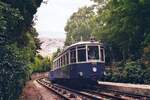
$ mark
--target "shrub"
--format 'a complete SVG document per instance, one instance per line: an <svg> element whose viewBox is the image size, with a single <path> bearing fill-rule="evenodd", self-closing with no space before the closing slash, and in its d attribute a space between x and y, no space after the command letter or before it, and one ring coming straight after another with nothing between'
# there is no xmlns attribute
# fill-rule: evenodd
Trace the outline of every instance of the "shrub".
<svg viewBox="0 0 150 100"><path fill-rule="evenodd" d="M31 73L40 72L44 72L49 71L51 66L51 62L49 58L42 58L38 56L36 56L34 60L34 61L30 66Z"/></svg>
<svg viewBox="0 0 150 100"><path fill-rule="evenodd" d="M14 100L18 99L19 96L22 90L22 86L23 87L25 82L27 78L27 71L25 62L20 58L18 54L19 54L20 51L16 51L18 49L14 49L16 50L14 51L9 49L13 49L15 48L8 48L0 47L1 48L0 57L0 100Z"/></svg>
<svg viewBox="0 0 150 100"><path fill-rule="evenodd" d="M130 83L143 83L143 79L142 75L143 73L141 72L145 69L142 68L145 67L141 65L143 64L133 61L131 62L129 62L125 64L125 69L124 67L123 73L124 77L123 75L124 79L124 81Z"/></svg>
<svg viewBox="0 0 150 100"><path fill-rule="evenodd" d="M150 68L149 67L145 67L145 65L140 62L136 61L127 61L129 62L122 63L117 66L113 67L115 68L109 68L111 69L107 70L107 74L105 78L106 81L120 82L131 83L146 83L150 82L150 77L149 79L150 74L149 76L150 70L149 72Z"/></svg>

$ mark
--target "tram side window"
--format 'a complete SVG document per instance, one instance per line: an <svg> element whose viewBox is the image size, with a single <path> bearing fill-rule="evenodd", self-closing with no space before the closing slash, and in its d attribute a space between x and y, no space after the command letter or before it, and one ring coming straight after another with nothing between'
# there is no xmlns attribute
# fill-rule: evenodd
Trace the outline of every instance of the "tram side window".
<svg viewBox="0 0 150 100"><path fill-rule="evenodd" d="M66 64L69 64L69 53L67 53L66 56Z"/></svg>
<svg viewBox="0 0 150 100"><path fill-rule="evenodd" d="M63 57L64 61L64 65L66 65L66 53Z"/></svg>
<svg viewBox="0 0 150 100"><path fill-rule="evenodd" d="M54 62L54 68L56 68L56 62Z"/></svg>
<svg viewBox="0 0 150 100"><path fill-rule="evenodd" d="M57 60L57 67L59 67L59 60Z"/></svg>
<svg viewBox="0 0 150 100"><path fill-rule="evenodd" d="M59 64L59 59L57 59L57 66L60 67Z"/></svg>
<svg viewBox="0 0 150 100"><path fill-rule="evenodd" d="M55 65L58 69L57 62L57 61L55 61Z"/></svg>
<svg viewBox="0 0 150 100"><path fill-rule="evenodd" d="M65 62L64 56L62 56L62 66L64 66L64 60Z"/></svg>
<svg viewBox="0 0 150 100"><path fill-rule="evenodd" d="M63 64L63 62L62 57L60 58L61 60L61 68Z"/></svg>
<svg viewBox="0 0 150 100"><path fill-rule="evenodd" d="M61 61L59 57L59 67L61 67Z"/></svg>
<svg viewBox="0 0 150 100"><path fill-rule="evenodd" d="M55 67L55 63L53 61L53 70Z"/></svg>
<svg viewBox="0 0 150 100"><path fill-rule="evenodd" d="M78 50L78 60L79 62L86 61L86 50L85 46L81 46L77 48Z"/></svg>
<svg viewBox="0 0 150 100"><path fill-rule="evenodd" d="M55 61L55 66L57 69L57 61Z"/></svg>
<svg viewBox="0 0 150 100"><path fill-rule="evenodd" d="M71 63L75 63L76 61L76 49L74 48L73 47L70 51L70 61Z"/></svg>
<svg viewBox="0 0 150 100"><path fill-rule="evenodd" d="M55 67L55 61L53 64L55 69L56 65Z"/></svg>
<svg viewBox="0 0 150 100"><path fill-rule="evenodd" d="M91 60L98 60L99 58L99 51L98 53L99 49L98 51L98 46L88 46L88 59Z"/></svg>
<svg viewBox="0 0 150 100"><path fill-rule="evenodd" d="M101 61L104 61L104 49L100 49L101 59Z"/></svg>
<svg viewBox="0 0 150 100"><path fill-rule="evenodd" d="M58 67L57 65L57 61L55 61L55 66Z"/></svg>

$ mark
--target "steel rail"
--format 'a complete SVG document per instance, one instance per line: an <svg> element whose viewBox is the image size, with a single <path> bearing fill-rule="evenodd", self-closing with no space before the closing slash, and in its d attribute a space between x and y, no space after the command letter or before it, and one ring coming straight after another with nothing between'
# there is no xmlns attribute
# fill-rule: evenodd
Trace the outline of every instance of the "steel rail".
<svg viewBox="0 0 150 100"><path fill-rule="evenodd" d="M67 97L62 95L58 92L57 93L57 89L56 91L55 89L51 87L51 85L41 82L41 79L39 79L35 81L37 81L37 82L46 88L52 91L63 99L65 100L69 100Z"/></svg>
<svg viewBox="0 0 150 100"><path fill-rule="evenodd" d="M38 79L37 82L47 88L50 89L61 97L65 99L66 100L70 100L74 99L75 100L79 100L76 98L80 98L80 100L102 100L106 99L121 100L127 100L127 98L139 100L150 100L150 96L142 95L134 94L123 92L122 92L115 90L110 90L106 89L102 90L101 87L97 86L91 86L92 89L84 89L81 91L68 88L68 87L57 84L53 84L48 80L44 78L40 78L42 79Z"/></svg>
<svg viewBox="0 0 150 100"><path fill-rule="evenodd" d="M38 83L47 88L51 90L61 97L66 100L72 100L72 99L76 100L80 99L81 100L104 100L100 97L96 96L90 94L84 93L81 92L76 90L70 89L66 87L56 84L51 84L51 83L44 80L43 79L43 78L36 80Z"/></svg>
<svg viewBox="0 0 150 100"><path fill-rule="evenodd" d="M150 100L150 96L146 95L137 94L125 92L120 91L116 90L108 89L102 89L106 92L110 92L111 94L111 92L115 94L116 92L116 95L123 95L129 97L140 99L142 98L146 98L146 100ZM96 88L99 92L99 90L102 91L102 90L101 86L95 86L97 87L93 87Z"/></svg>

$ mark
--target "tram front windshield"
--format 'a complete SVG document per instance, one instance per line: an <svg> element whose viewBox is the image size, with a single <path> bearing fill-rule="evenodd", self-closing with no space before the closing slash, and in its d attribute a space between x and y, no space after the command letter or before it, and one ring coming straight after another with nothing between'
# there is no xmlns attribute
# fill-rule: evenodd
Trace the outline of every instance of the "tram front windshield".
<svg viewBox="0 0 150 100"><path fill-rule="evenodd" d="M98 46L88 46L88 60L99 60L99 50Z"/></svg>

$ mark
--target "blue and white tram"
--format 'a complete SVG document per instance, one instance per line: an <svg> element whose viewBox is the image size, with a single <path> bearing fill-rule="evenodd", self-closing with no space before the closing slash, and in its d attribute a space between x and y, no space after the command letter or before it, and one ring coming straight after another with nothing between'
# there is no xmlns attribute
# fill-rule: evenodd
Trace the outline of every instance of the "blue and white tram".
<svg viewBox="0 0 150 100"><path fill-rule="evenodd" d="M105 55L104 47L103 44L95 41L88 41L84 42L80 42L73 44L70 46L66 48L54 59L53 63L53 67L52 69L49 73L49 78L51 81L60 80L76 80L80 79L91 80L98 80L102 78L103 78L104 74Z"/></svg>

